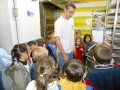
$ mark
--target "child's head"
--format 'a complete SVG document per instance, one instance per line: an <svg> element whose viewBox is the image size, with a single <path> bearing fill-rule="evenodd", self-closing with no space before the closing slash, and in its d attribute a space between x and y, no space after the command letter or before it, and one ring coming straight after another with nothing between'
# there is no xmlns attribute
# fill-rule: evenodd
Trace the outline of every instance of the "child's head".
<svg viewBox="0 0 120 90"><path fill-rule="evenodd" d="M112 58L112 51L110 47L106 45L102 44L97 44L94 49L93 52L93 58L96 62L97 61L98 64L105 64L103 65L107 64L110 64L110 62Z"/></svg>
<svg viewBox="0 0 120 90"><path fill-rule="evenodd" d="M37 90L47 90L47 88L48 84L52 82L51 76L54 70L55 70L54 61L52 57L47 55L41 58L38 58L35 68L35 73L37 80L36 78L36 82Z"/></svg>
<svg viewBox="0 0 120 90"><path fill-rule="evenodd" d="M68 80L74 82L78 82L82 79L85 72L85 68L83 64L80 60L72 59L74 60L71 60L65 64L64 69L64 73L65 73Z"/></svg>
<svg viewBox="0 0 120 90"><path fill-rule="evenodd" d="M22 44L25 48L26 47L29 57L30 57L31 50L29 46L26 44L22 43L21 46Z"/></svg>
<svg viewBox="0 0 120 90"><path fill-rule="evenodd" d="M82 43L80 38L75 38L75 45L80 45Z"/></svg>
<svg viewBox="0 0 120 90"><path fill-rule="evenodd" d="M43 39L39 38L41 39L37 39L36 44L37 42L37 46L47 47L46 46L46 41L47 40Z"/></svg>
<svg viewBox="0 0 120 90"><path fill-rule="evenodd" d="M11 51L11 55L13 60L12 65L13 65L15 60L26 61L28 58L29 57L27 49L24 44L18 44L16 45L15 45Z"/></svg>
<svg viewBox="0 0 120 90"><path fill-rule="evenodd" d="M34 41L30 41L29 43L28 41L28 44L32 52L36 47L37 46L36 43Z"/></svg>
<svg viewBox="0 0 120 90"><path fill-rule="evenodd" d="M78 30L76 32L76 38L81 38L81 32L82 31Z"/></svg>
<svg viewBox="0 0 120 90"><path fill-rule="evenodd" d="M49 42L54 43L55 43L55 39L54 32L52 32L49 36L48 34L48 38Z"/></svg>
<svg viewBox="0 0 120 90"><path fill-rule="evenodd" d="M32 56L34 61L37 61L38 56L39 58L43 56L48 55L48 50L46 48L38 46L38 47L35 48L32 52Z"/></svg>
<svg viewBox="0 0 120 90"><path fill-rule="evenodd" d="M90 34L86 34L84 37L83 41L87 43L91 42L92 40L91 35Z"/></svg>

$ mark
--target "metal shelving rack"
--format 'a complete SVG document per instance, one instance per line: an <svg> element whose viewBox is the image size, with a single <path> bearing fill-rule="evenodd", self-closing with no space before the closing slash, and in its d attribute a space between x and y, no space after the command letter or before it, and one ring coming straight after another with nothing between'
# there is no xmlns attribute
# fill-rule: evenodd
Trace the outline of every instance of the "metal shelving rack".
<svg viewBox="0 0 120 90"><path fill-rule="evenodd" d="M98 14L99 17L99 15L102 16L100 15L105 14L106 10L92 10L91 21L91 30L95 29L94 28L92 24L93 23L93 19L94 15Z"/></svg>
<svg viewBox="0 0 120 90"><path fill-rule="evenodd" d="M117 0L117 2L112 4L111 3L112 0L109 0L108 3L106 11L105 24L104 32L103 43L107 44L107 45L111 46L112 52L112 56L116 62L117 61L119 64L120 62L120 20L118 18L120 15L119 8L120 10L120 0ZM115 16L113 18L114 22L108 22L108 17L112 17L110 16ZM115 14L113 11L111 14L110 9L115 9ZM110 33L105 33L108 31L112 32Z"/></svg>

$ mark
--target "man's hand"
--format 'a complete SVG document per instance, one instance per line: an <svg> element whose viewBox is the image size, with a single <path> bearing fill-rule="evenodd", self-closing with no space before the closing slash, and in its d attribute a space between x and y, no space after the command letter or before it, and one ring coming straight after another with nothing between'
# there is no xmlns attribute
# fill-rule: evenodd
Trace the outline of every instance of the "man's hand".
<svg viewBox="0 0 120 90"><path fill-rule="evenodd" d="M66 64L69 60L68 56L66 54L62 57L64 57L64 61Z"/></svg>
<svg viewBox="0 0 120 90"><path fill-rule="evenodd" d="M64 50L60 42L60 38L57 36L55 37L57 46L61 53L62 53L63 57L65 63L69 61L69 59Z"/></svg>

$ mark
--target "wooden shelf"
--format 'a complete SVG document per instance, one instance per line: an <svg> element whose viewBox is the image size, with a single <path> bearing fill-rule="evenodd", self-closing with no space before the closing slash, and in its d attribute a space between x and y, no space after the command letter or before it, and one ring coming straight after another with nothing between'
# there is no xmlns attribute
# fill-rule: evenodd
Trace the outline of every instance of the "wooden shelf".
<svg viewBox="0 0 120 90"><path fill-rule="evenodd" d="M113 49L120 49L120 41L115 41L114 44ZM103 42L111 47L112 41L108 40L106 40Z"/></svg>
<svg viewBox="0 0 120 90"><path fill-rule="evenodd" d="M120 50L113 50L112 57L120 57Z"/></svg>
<svg viewBox="0 0 120 90"><path fill-rule="evenodd" d="M109 6L109 10L111 8L116 8L117 3L113 3L113 4ZM120 8L120 4L119 2L119 6Z"/></svg>
<svg viewBox="0 0 120 90"><path fill-rule="evenodd" d="M107 16L115 16L115 13L108 13ZM117 14L120 15L120 12Z"/></svg>
<svg viewBox="0 0 120 90"><path fill-rule="evenodd" d="M108 40L112 40L112 34L106 34L105 36ZM120 34L115 34L114 40L115 39L116 40L120 40Z"/></svg>

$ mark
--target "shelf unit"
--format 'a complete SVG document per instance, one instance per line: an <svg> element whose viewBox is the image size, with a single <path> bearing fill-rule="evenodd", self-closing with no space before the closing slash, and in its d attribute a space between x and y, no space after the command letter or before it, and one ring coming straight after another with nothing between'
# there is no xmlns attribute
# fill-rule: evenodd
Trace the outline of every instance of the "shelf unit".
<svg viewBox="0 0 120 90"><path fill-rule="evenodd" d="M96 23L93 21L93 19L97 19L98 18L94 16L96 15L101 16L103 14L105 14L106 10L92 10L91 21L91 30L95 29L94 28L94 25L92 25Z"/></svg>
<svg viewBox="0 0 120 90"><path fill-rule="evenodd" d="M106 11L105 24L104 33L103 37L104 35L103 39L103 43L109 45L111 47L112 51L112 56L116 62L117 61L119 64L120 62L120 9L119 11L120 7L120 0L116 0L116 2L112 3L110 3L114 1L110 0L109 0L107 6ZM114 11L112 10L110 9L114 9ZM109 33L106 32L109 31Z"/></svg>

